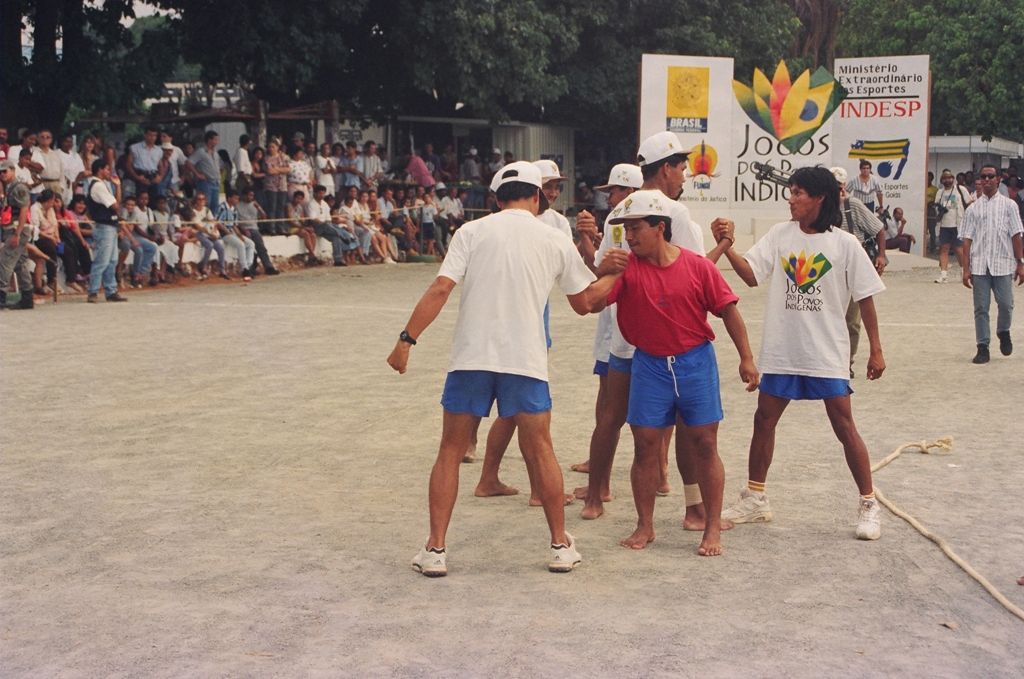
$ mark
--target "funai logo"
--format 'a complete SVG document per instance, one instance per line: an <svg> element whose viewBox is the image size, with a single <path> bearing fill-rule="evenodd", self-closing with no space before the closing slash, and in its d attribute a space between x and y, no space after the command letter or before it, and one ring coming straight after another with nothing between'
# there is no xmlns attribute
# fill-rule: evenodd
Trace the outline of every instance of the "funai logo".
<svg viewBox="0 0 1024 679"><path fill-rule="evenodd" d="M733 87L738 103L752 121L775 138L792 153L798 153L803 145L828 119L847 95L845 88L822 66L812 74L809 69L800 74L795 81L791 80L785 61L780 61L771 82L759 68L754 70L752 87L734 79Z"/></svg>
<svg viewBox="0 0 1024 679"><path fill-rule="evenodd" d="M712 178L718 176L715 170L718 163L718 155L716 150L710 145L703 141L692 148L687 158L687 169L692 181L693 187L701 196L703 191L711 189Z"/></svg>

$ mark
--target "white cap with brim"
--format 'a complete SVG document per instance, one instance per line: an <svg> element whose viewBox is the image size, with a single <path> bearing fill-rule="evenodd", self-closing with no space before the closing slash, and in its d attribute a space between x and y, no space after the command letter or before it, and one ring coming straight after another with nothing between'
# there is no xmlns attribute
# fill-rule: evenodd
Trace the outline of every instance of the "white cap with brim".
<svg viewBox="0 0 1024 679"><path fill-rule="evenodd" d="M534 162L533 164L537 167L541 174L542 181L547 181L553 179L565 180L567 178L562 175L557 165L553 160L547 159L543 159Z"/></svg>
<svg viewBox="0 0 1024 679"><path fill-rule="evenodd" d="M669 199L660 190L641 190L633 193L621 203L622 210L614 217L608 220L610 224L621 224L631 219L654 217L670 218Z"/></svg>
<svg viewBox="0 0 1024 679"><path fill-rule="evenodd" d="M689 151L684 149L678 138L673 132L663 131L649 137L641 143L637 155L637 164L641 167L652 164L674 155L688 155Z"/></svg>
<svg viewBox="0 0 1024 679"><path fill-rule="evenodd" d="M446 185L442 182L437 182L434 187L437 191L443 190L447 189Z"/></svg>
<svg viewBox="0 0 1024 679"><path fill-rule="evenodd" d="M505 184L515 182L520 182L532 185L541 188L543 183L540 170L534 164L523 161L516 161L505 166L501 169L497 171L492 179L490 186L491 191L497 192L498 188Z"/></svg>
<svg viewBox="0 0 1024 679"><path fill-rule="evenodd" d="M0 162L0 171L13 170L17 170L17 165L11 159L5 159Z"/></svg>
<svg viewBox="0 0 1024 679"><path fill-rule="evenodd" d="M844 167L839 166L830 168L829 170L836 179L837 183L841 184L845 186L848 180L848 174Z"/></svg>
<svg viewBox="0 0 1024 679"><path fill-rule="evenodd" d="M597 190L606 191L615 186L627 187L639 190L643 183L643 179L641 170L639 166L632 164L622 163L614 166L610 172L607 184L595 187Z"/></svg>

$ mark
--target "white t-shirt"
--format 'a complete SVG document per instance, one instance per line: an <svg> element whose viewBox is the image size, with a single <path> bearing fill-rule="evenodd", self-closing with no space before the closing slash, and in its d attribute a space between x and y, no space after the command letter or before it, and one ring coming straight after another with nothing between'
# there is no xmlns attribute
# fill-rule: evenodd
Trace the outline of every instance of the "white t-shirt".
<svg viewBox="0 0 1024 679"><path fill-rule="evenodd" d="M325 195L335 195L336 189L334 171L336 167L335 163L332 157L324 157L318 154L315 159L315 172L316 184L324 186L327 189Z"/></svg>
<svg viewBox="0 0 1024 679"><path fill-rule="evenodd" d="M240 147L236 150L233 162L235 173L242 173L251 176L253 170L249 154L247 149Z"/></svg>
<svg viewBox="0 0 1024 679"><path fill-rule="evenodd" d="M63 173L69 186L74 186L75 181L79 175L85 170L83 161L79 153L73 151L67 154L58 148L57 153L61 160Z"/></svg>
<svg viewBox="0 0 1024 679"><path fill-rule="evenodd" d="M573 236L571 227L567 219L562 215L553 209L549 208L538 217L541 221L557 229L568 236L571 240Z"/></svg>
<svg viewBox="0 0 1024 679"><path fill-rule="evenodd" d="M610 307L606 307L600 312L594 339L593 358L597 361L608 362L609 360L611 343L613 331L612 326L617 324L614 314L613 305Z"/></svg>
<svg viewBox="0 0 1024 679"><path fill-rule="evenodd" d="M758 368L762 374L780 374L842 379L849 379L850 343L845 317L850 300L858 301L882 292L885 288L863 247L853 235L836 227L825 233L807 234L801 230L798 223L790 221L777 224L743 256L751 265L759 285L771 276Z"/></svg>
<svg viewBox="0 0 1024 679"><path fill-rule="evenodd" d="M463 284L458 319L455 326L449 370L481 370L520 375L548 381L548 363L543 311L554 282L567 295L575 295L586 289L595 278L583 262L571 240L558 233L526 211L512 209L490 215L468 223L455 233L438 275Z"/></svg>
<svg viewBox="0 0 1024 679"><path fill-rule="evenodd" d="M669 201L672 236L669 243L703 256L705 256L702 231L690 218L688 208L677 201ZM609 214L605 221L603 239L595 257L595 266L599 265L605 251L613 246L629 251L628 245L625 241L624 231L621 225L614 226L608 223L610 219L619 215L624 208L625 201L621 201ZM635 348L622 337L617 321L616 305L612 304L608 306L612 330L609 352L622 359L631 359Z"/></svg>
<svg viewBox="0 0 1024 679"><path fill-rule="evenodd" d="M311 199L306 203L305 210L306 217L315 222L330 223L331 221L330 209L325 200L318 201Z"/></svg>

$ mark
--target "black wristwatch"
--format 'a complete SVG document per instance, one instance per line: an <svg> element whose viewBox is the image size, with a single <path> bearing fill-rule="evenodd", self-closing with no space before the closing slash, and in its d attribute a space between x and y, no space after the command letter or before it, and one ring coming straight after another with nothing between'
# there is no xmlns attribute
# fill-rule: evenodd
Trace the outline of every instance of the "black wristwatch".
<svg viewBox="0 0 1024 679"><path fill-rule="evenodd" d="M407 343L411 345L416 345L417 341L409 335L407 331L403 330L399 336L399 340Z"/></svg>

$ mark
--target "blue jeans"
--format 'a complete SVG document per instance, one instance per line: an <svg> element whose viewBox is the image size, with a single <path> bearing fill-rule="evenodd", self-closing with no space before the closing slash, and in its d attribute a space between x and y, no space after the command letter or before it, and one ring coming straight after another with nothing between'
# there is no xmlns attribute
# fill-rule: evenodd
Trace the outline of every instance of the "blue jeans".
<svg viewBox="0 0 1024 679"><path fill-rule="evenodd" d="M209 260L213 251L217 251L219 267L222 274L225 270L225 264L224 259L225 257L223 244L220 239L215 240L211 239L206 235L197 231L196 236L200 244L204 248L204 253L200 263L200 269L205 275Z"/></svg>
<svg viewBox="0 0 1024 679"><path fill-rule="evenodd" d="M149 271L158 251L158 247L156 243L136 234L134 235L139 247L132 247L133 254L133 265L132 270L135 276L140 276L144 275Z"/></svg>
<svg viewBox="0 0 1024 679"><path fill-rule="evenodd" d="M998 333L1009 331L1012 320L1012 313L1014 305L1013 292L1013 275L1000 276L972 274L972 278L976 336L976 343L987 347L990 343L991 335L989 311L993 292L997 305L998 311L996 328Z"/></svg>
<svg viewBox="0 0 1024 679"><path fill-rule="evenodd" d="M118 258L118 229L112 226L104 224L94 224L92 235L95 252L89 277L88 294L97 294L102 284L107 297L117 293L117 284L115 276Z"/></svg>
<svg viewBox="0 0 1024 679"><path fill-rule="evenodd" d="M206 195L208 206L212 213L216 215L219 204L219 196L220 190L219 181L206 181L196 179L196 187L198 191Z"/></svg>

